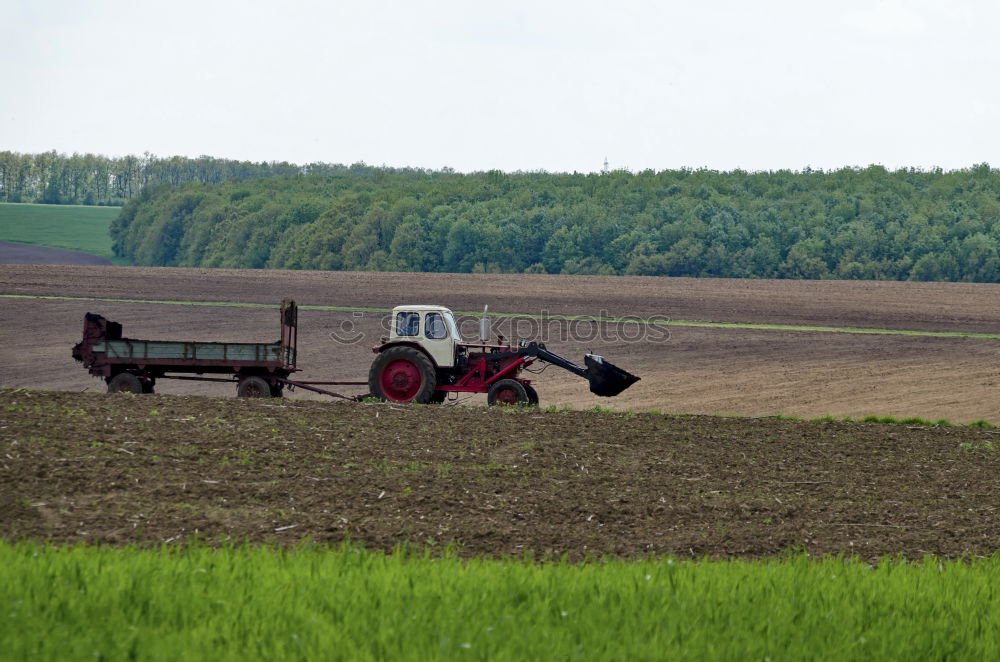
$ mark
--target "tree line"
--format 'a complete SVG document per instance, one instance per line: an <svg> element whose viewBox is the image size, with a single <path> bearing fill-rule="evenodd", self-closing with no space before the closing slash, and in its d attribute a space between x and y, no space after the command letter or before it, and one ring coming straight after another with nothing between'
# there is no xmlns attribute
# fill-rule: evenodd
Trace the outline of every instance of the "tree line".
<svg viewBox="0 0 1000 662"><path fill-rule="evenodd" d="M425 171L352 166L338 172L203 184L149 186L125 206L111 229L116 254L142 265L347 270L657 275L813 279L826 278L1000 282L1000 172L985 164L957 171L905 169L891 171L879 166L822 171L721 172L691 169L580 174Z"/></svg>
<svg viewBox="0 0 1000 662"><path fill-rule="evenodd" d="M134 197L146 186L163 184L178 185L189 182L216 183L231 179L248 179L299 174L320 174L347 170L347 166L318 163L301 166L283 162L254 162L215 158L207 156L192 158L177 156L162 158L149 154L114 157L90 154L61 154L53 151L36 154L26 154L4 151L0 153L0 202L99 205L121 205Z"/></svg>

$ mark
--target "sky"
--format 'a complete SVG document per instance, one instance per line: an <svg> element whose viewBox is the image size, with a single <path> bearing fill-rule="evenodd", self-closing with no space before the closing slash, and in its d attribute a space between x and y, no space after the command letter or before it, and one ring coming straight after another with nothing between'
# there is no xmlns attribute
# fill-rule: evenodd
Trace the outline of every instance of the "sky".
<svg viewBox="0 0 1000 662"><path fill-rule="evenodd" d="M443 1L175 0L0 0L0 151L209 156L254 161L350 163L470 171L598 172L605 167L631 170L689 168L764 170L867 166L959 169L985 162L1000 166L1000 3L976 0L703 1Z"/></svg>

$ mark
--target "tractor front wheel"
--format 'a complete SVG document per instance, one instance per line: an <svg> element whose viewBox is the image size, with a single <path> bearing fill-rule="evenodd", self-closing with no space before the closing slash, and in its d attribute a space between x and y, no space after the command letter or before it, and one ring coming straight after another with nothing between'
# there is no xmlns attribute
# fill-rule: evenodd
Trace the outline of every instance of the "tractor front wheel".
<svg viewBox="0 0 1000 662"><path fill-rule="evenodd" d="M538 394L536 390L532 385L528 384L523 384L524 387L527 393L528 399L528 404L532 406L539 406L539 398Z"/></svg>
<svg viewBox="0 0 1000 662"><path fill-rule="evenodd" d="M512 379L502 379L492 385L487 395L487 402L489 406L500 405L504 406L525 405L530 404L530 399L527 391L524 385L519 381Z"/></svg>
<svg viewBox="0 0 1000 662"><path fill-rule="evenodd" d="M369 387L373 396L385 400L402 403L409 402L420 404L427 404L433 401L437 381L435 369L430 359L422 352L412 347L404 346L396 346L388 349L380 353L373 362L369 374Z"/></svg>

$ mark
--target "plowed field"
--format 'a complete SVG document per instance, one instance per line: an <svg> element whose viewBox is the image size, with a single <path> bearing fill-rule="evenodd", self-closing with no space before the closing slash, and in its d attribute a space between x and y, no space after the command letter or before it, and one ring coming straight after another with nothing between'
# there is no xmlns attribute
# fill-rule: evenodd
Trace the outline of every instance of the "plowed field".
<svg viewBox="0 0 1000 662"><path fill-rule="evenodd" d="M400 303L441 303L461 312L479 310L488 303L491 311L536 315L631 316L687 320L988 333L1000 332L1000 285L823 281L761 281L709 279L251 271L109 267L0 265L0 294L40 296L274 304L275 308L243 308L48 299L3 299L0 386L100 391L104 387L70 358L70 347L79 340L84 312L96 312L123 323L127 335L137 338L199 340L270 341L278 336L277 303L287 296L305 305L345 306L347 311L302 311L299 362L304 380L365 379L372 356L369 349L382 333L379 313L352 314L350 307L386 309ZM592 397L583 381L555 367L536 377L543 404L587 408L595 406L680 413L860 417L871 414L971 422L980 418L1000 423L1000 341L991 339L674 326L665 334L633 340L623 324L577 325L550 319L544 334L550 348L578 362L589 349L641 376L643 380L615 399ZM159 393L231 395L231 385L159 382ZM338 341L347 331L364 335L353 345Z"/></svg>
<svg viewBox="0 0 1000 662"><path fill-rule="evenodd" d="M401 303L436 302L456 310L481 310L485 303L497 312L563 314L649 317L659 315L675 319L957 331L1000 332L1000 309L995 305L1000 286L991 284L848 281L811 281L537 275L340 272L24 265L0 265L0 293L15 294L205 301L238 301L274 304L289 296L303 303L368 307L391 307Z"/></svg>
<svg viewBox="0 0 1000 662"><path fill-rule="evenodd" d="M405 542L436 548L456 544L462 554L560 556L669 554L684 556L766 556L797 548L816 554L845 552L871 559L886 554L964 556L993 554L1000 541L995 522L1000 501L993 486L1000 464L994 433L978 429L662 415L380 405L64 393L0 390L0 534L3 538L116 544L236 540L294 542L304 538L331 543L348 537L368 547L388 549Z"/></svg>
<svg viewBox="0 0 1000 662"><path fill-rule="evenodd" d="M0 385L37 390L0 390L0 518L3 537L119 543L206 540L338 541L348 536L368 546L457 544L466 554L590 554L771 555L794 547L817 553L978 555L995 552L998 499L990 488L998 468L997 436L992 429L775 420L767 414L856 416L870 414L1000 422L998 340L985 338L882 335L742 328L648 327L560 320L519 329L573 360L591 349L643 378L617 399L596 399L582 380L553 367L534 378L544 405L568 405L577 411L498 411L479 407L406 407L317 401L298 392L283 400L246 402L233 399L233 385L159 381L156 396L111 396L69 356L88 310L119 320L131 338L273 342L278 333L277 302L287 296L306 306L334 306L339 310L303 310L300 315L301 379L365 379L384 310L401 302L440 303L461 311L481 310L532 315L630 316L681 320L988 333L1000 331L996 285L331 273L0 265L0 292L3 302ZM660 414L578 411L598 405ZM688 414L738 414L756 418L723 418ZM268 304L262 307L231 307L223 303ZM496 320L508 335L514 322Z"/></svg>

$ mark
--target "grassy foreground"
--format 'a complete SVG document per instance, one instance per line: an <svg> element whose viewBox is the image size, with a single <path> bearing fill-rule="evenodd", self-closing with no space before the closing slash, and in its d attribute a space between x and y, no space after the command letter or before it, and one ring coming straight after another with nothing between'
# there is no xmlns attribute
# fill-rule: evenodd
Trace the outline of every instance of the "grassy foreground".
<svg viewBox="0 0 1000 662"><path fill-rule="evenodd" d="M214 549L199 545L150 549L0 543L0 659L230 659L419 660L442 659L510 660L761 659L997 659L1000 649L1000 594L992 589L1000 579L1000 557L971 562L927 560L916 564L888 561L873 568L859 561L792 557L780 560L705 562L660 560L579 564L476 560L368 552L345 546L334 549L310 546L290 550L256 547Z"/></svg>
<svg viewBox="0 0 1000 662"><path fill-rule="evenodd" d="M0 240L62 249L82 251L114 260L109 229L110 224L120 211L119 207L84 206L76 205L52 205L17 203L0 203ZM121 259L115 263L126 264Z"/></svg>

